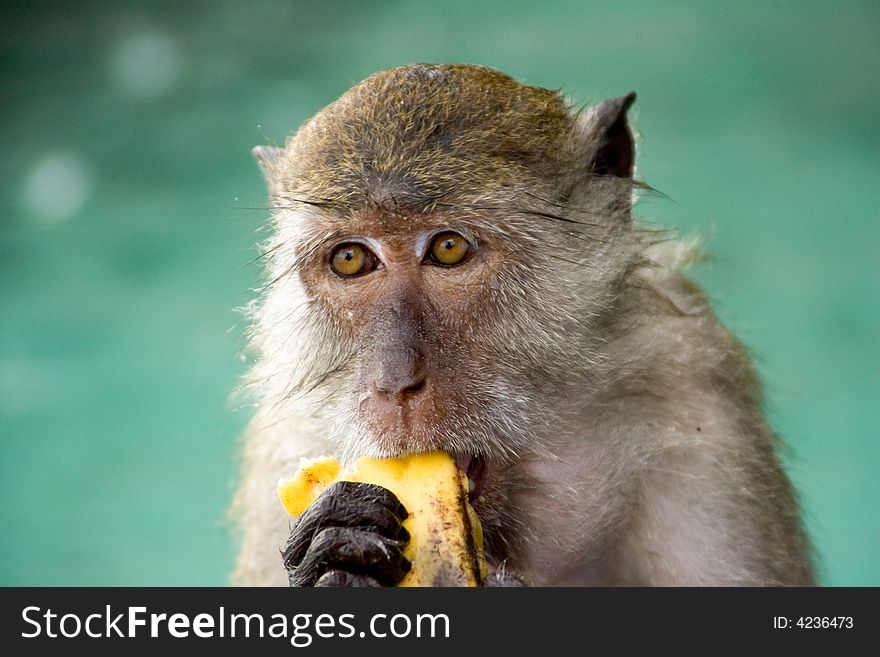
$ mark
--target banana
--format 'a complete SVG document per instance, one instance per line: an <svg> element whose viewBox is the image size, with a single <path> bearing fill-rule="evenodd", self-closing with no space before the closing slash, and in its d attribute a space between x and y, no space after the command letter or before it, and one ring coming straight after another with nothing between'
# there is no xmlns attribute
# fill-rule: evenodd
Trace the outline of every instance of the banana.
<svg viewBox="0 0 880 657"><path fill-rule="evenodd" d="M478 586L488 573L483 549L482 530L477 515L468 502L467 476L457 468L453 459L446 452L429 452L388 459L360 458L349 471L343 472L335 457L322 457L304 461L292 479L278 481L278 496L285 510L293 516L298 516L310 506L325 488L335 481L340 480L377 484L395 493L410 514L403 524L412 536L404 551L404 556L410 560L412 568L397 586L404 587L433 587Z"/></svg>

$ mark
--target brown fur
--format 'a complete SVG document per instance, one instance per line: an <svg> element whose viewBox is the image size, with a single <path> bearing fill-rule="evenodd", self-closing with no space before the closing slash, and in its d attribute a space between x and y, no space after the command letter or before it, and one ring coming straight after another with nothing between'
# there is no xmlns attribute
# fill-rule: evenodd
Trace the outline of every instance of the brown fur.
<svg viewBox="0 0 880 657"><path fill-rule="evenodd" d="M258 407L244 444L241 483L233 508L243 533L234 581L249 584L284 584L279 552L289 526L272 490L278 477L293 473L301 457L333 452L348 458L434 449L484 456L490 465L486 488L478 506L491 559L534 584L811 584L810 560L794 497L774 452L774 436L761 415L758 383L743 348L717 323L701 293L677 271L678 245L658 243L632 223L631 137L624 118L633 95L578 113L556 92L520 84L499 72L482 67L418 65L384 71L360 83L305 124L282 149L257 149L272 195L274 236L266 247L269 283L253 311L252 343L258 358L248 383ZM418 253L431 234L454 229L477 246L473 259L450 269L424 265ZM340 279L327 266L333 246L355 239L376 252L383 267L360 278ZM393 399L376 391L377 376L425 377L421 394Z"/></svg>

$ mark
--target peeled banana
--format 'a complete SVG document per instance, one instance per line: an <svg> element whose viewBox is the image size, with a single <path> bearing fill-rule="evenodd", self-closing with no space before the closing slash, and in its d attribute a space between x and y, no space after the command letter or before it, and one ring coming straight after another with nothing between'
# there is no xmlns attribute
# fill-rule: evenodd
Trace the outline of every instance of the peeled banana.
<svg viewBox="0 0 880 657"><path fill-rule="evenodd" d="M360 458L349 471L341 472L341 466L333 456L304 460L294 478L278 482L278 495L286 511L296 517L308 508L326 487L338 480L378 484L395 493L410 514L403 524L411 536L403 554L411 562L412 568L397 585L403 587L433 587L478 586L488 573L483 550L482 531L477 515L468 502L467 476L459 470L451 456L444 452L429 452L388 459Z"/></svg>

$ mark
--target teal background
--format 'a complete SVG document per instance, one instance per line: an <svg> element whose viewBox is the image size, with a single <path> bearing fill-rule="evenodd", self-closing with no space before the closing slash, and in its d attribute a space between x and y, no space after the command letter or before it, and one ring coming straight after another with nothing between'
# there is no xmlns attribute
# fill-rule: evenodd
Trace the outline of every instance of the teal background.
<svg viewBox="0 0 880 657"><path fill-rule="evenodd" d="M241 307L259 282L259 267L251 264L267 213L263 183L248 151L255 144L276 143L352 84L380 69L418 61L458 61L493 65L528 83L564 89L575 102L589 102L635 90L640 94L632 115L640 133L640 176L667 196L650 195L636 207L644 220L701 236L710 259L693 272L717 304L719 315L752 348L767 388L769 416L787 442L786 465L801 494L824 585L880 585L880 506L878 502L880 379L880 139L880 5L876 2L422 2L252 2L4 3L0 41L0 525L0 585L212 585L225 583L234 550L222 516L233 487L235 442L250 413L229 399L244 369Z"/></svg>

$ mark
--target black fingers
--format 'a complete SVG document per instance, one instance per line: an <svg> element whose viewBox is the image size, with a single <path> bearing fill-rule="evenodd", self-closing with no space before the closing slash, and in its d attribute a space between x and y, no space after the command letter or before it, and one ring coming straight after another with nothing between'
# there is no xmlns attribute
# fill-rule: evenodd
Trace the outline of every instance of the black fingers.
<svg viewBox="0 0 880 657"><path fill-rule="evenodd" d="M409 563L401 554L410 536L401 523L409 514L395 495L385 488L372 484L341 481L330 485L309 508L297 519L283 552L283 560L292 586L337 586L394 585L409 569Z"/></svg>
<svg viewBox="0 0 880 657"><path fill-rule="evenodd" d="M341 493L353 500L359 499L367 504L380 504L386 507L402 519L406 519L408 513L395 494L386 488L375 484L345 481L337 481L330 485L321 496L333 496Z"/></svg>
<svg viewBox="0 0 880 657"><path fill-rule="evenodd" d="M356 575L365 574L375 579L382 586L391 586L400 580L410 570L410 562L403 557L404 541L389 538L373 532L349 527L329 527L320 531L315 537L302 560L295 569L295 574L290 575L291 583L296 586L314 586L328 570L341 569Z"/></svg>
<svg viewBox="0 0 880 657"><path fill-rule="evenodd" d="M401 523L407 516L406 510L393 493L377 485L344 481L338 481L329 486L309 508L299 517L283 551L284 565L289 568L299 563L318 532L326 527L357 527L382 534L388 537L408 541L410 536Z"/></svg>

